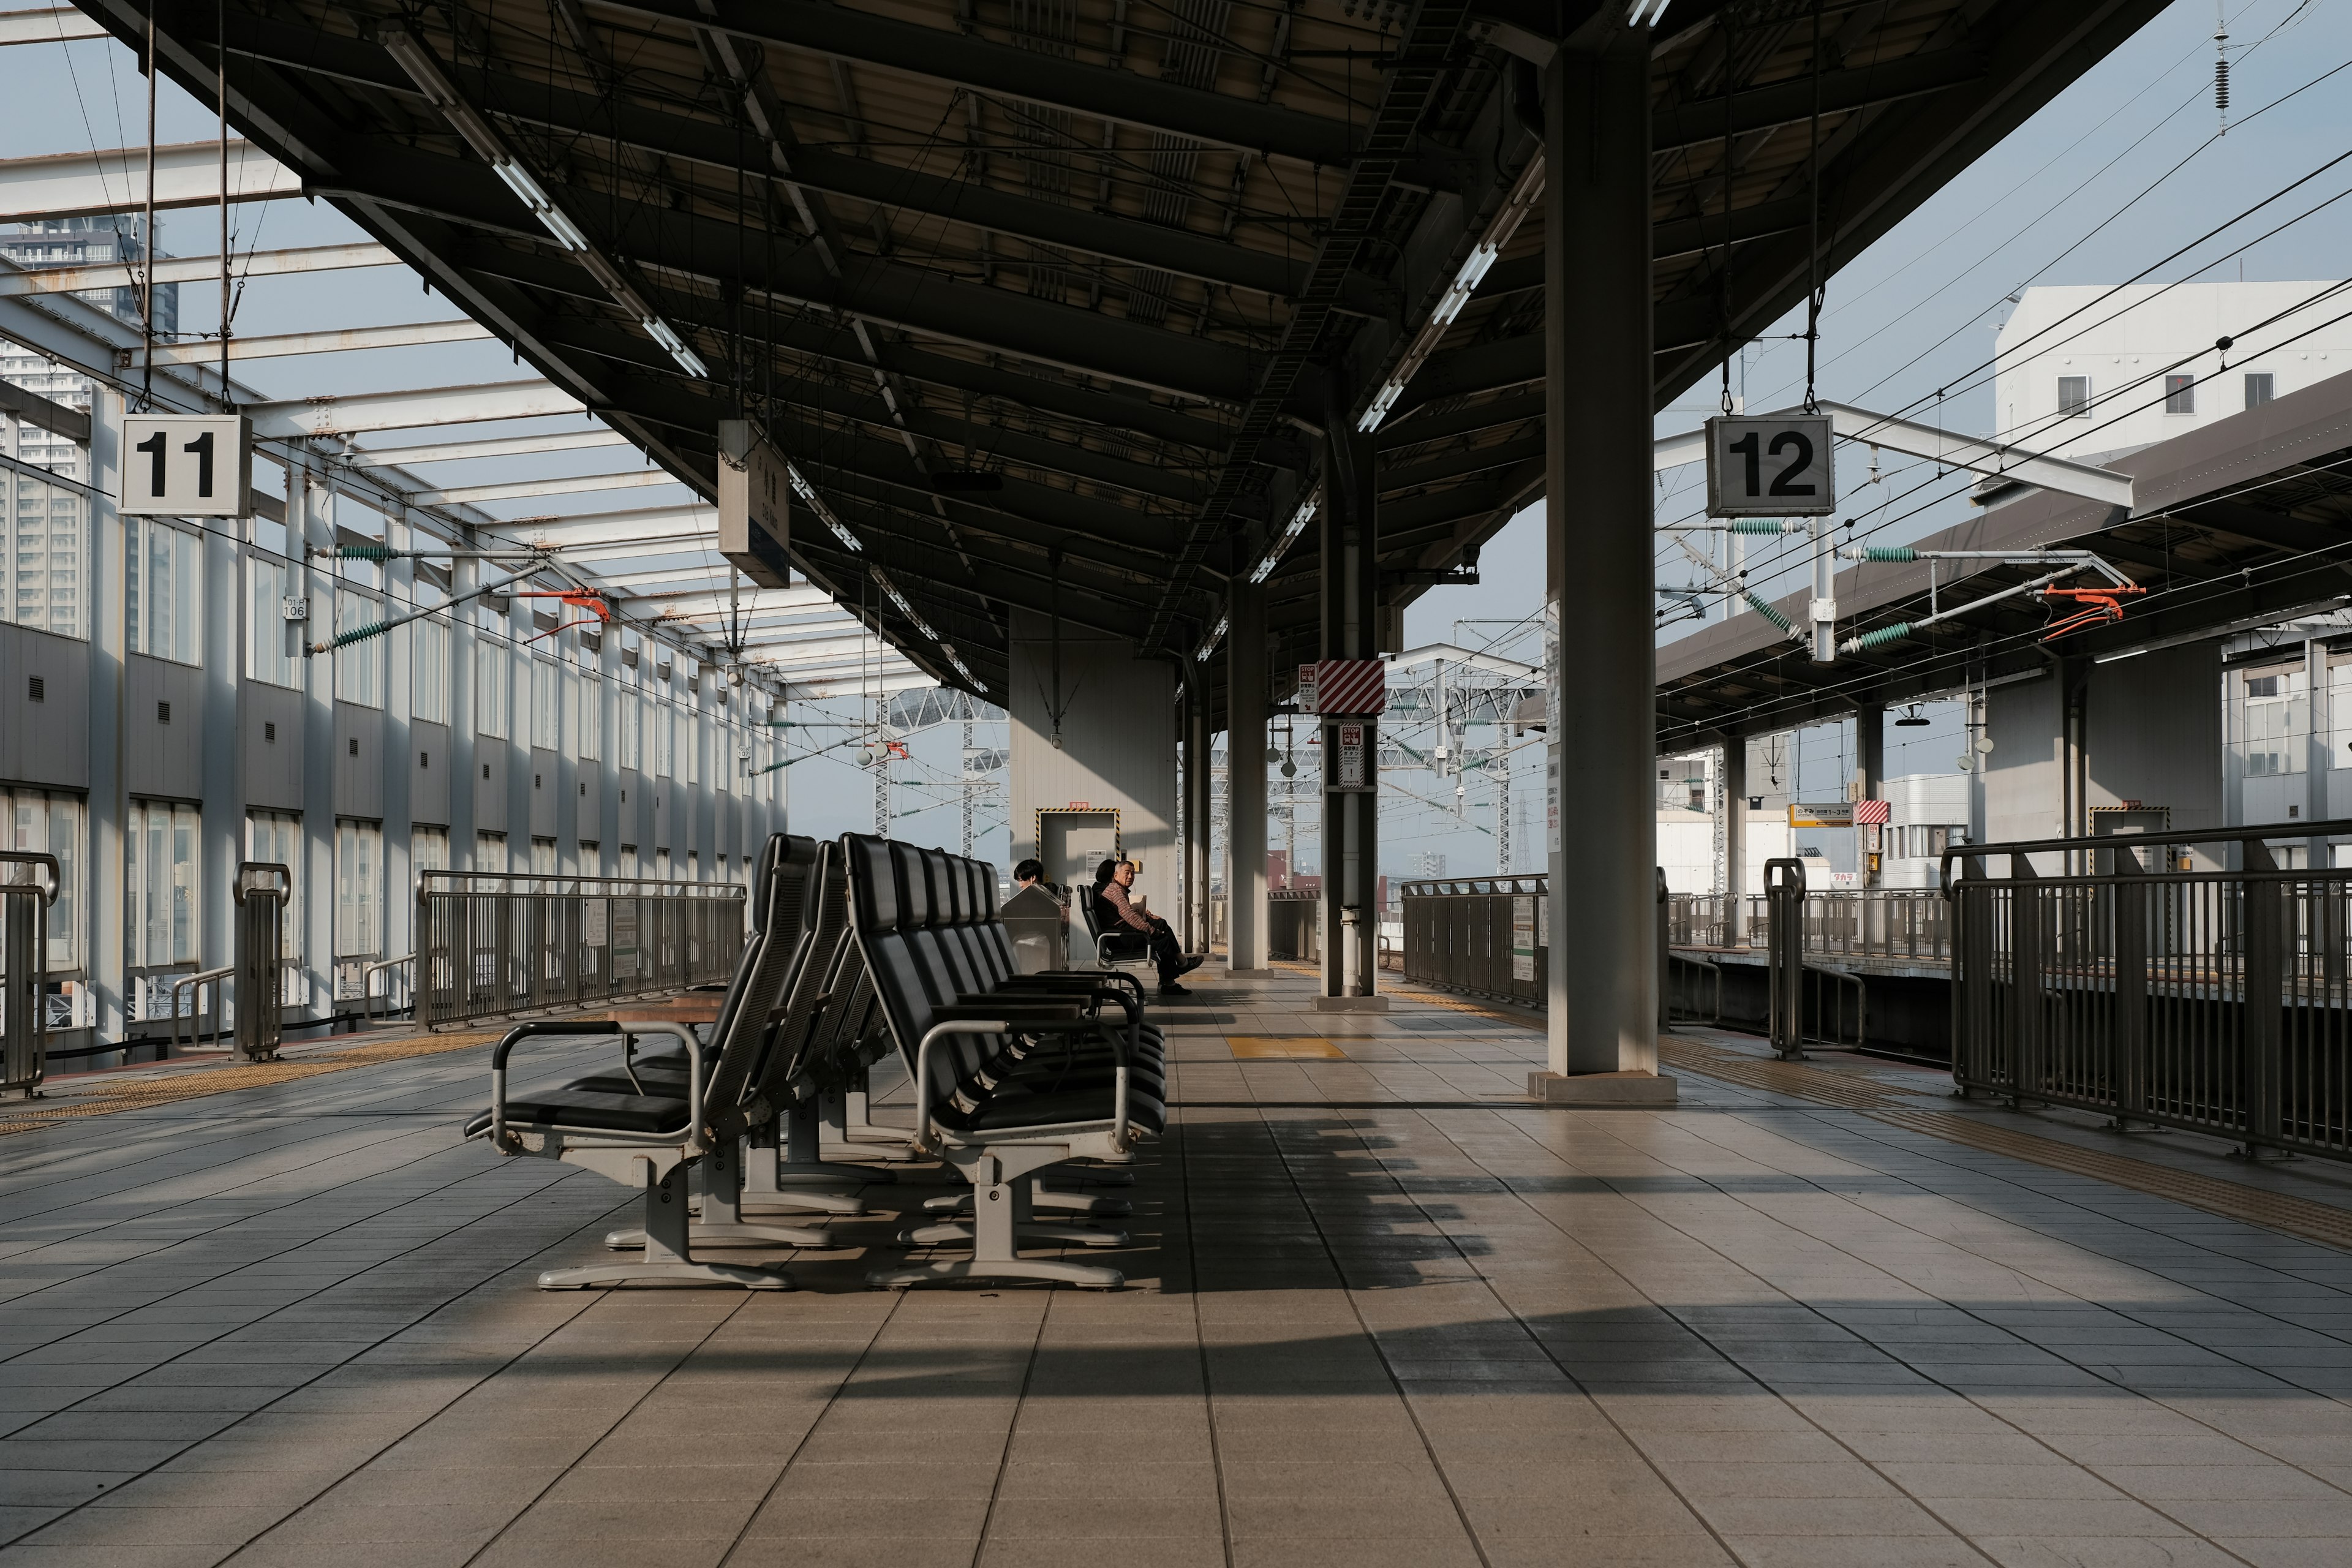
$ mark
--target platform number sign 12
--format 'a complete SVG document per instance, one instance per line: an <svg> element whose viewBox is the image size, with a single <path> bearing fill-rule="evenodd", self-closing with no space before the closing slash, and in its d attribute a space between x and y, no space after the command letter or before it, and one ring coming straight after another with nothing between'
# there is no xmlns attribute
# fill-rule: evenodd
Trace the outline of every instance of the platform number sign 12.
<svg viewBox="0 0 2352 1568"><path fill-rule="evenodd" d="M1724 416L1707 420L1708 515L1718 517L1776 517L1824 515L1835 510L1832 460L1832 420L1828 415L1792 415L1759 416Z"/></svg>
<svg viewBox="0 0 2352 1568"><path fill-rule="evenodd" d="M120 458L122 479L120 511L126 516L242 517L250 510L251 465L250 421L240 416L132 416L124 417Z"/></svg>

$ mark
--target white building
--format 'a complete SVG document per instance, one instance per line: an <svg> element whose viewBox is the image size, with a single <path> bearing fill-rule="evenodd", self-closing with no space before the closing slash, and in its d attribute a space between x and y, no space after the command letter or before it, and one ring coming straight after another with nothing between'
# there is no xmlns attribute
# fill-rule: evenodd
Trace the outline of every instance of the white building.
<svg viewBox="0 0 2352 1568"><path fill-rule="evenodd" d="M1948 847L1969 841L1969 781L1965 773L1910 774L1887 780L1881 795L1889 805L1890 820L1884 832L1879 886L1890 888L1930 888L1939 886L1940 858Z"/></svg>
<svg viewBox="0 0 2352 1568"><path fill-rule="evenodd" d="M2045 286L2026 289L1999 334L1994 411L2000 438L2032 449L2077 457L2115 455L2165 440L2352 369L2352 321L2320 325L2352 308L2352 290L2330 281Z"/></svg>

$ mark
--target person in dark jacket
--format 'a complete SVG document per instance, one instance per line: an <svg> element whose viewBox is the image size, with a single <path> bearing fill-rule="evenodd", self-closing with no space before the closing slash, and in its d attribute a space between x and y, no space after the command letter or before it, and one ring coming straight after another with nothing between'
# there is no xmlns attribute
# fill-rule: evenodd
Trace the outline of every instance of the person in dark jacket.
<svg viewBox="0 0 2352 1568"><path fill-rule="evenodd" d="M1188 989L1180 984L1180 977L1203 963L1202 956L1186 957L1168 922L1137 907L1129 896L1138 872L1133 861L1107 859L1098 866L1091 892L1097 926L1106 933L1123 928L1144 938L1160 972L1161 994L1186 994Z"/></svg>

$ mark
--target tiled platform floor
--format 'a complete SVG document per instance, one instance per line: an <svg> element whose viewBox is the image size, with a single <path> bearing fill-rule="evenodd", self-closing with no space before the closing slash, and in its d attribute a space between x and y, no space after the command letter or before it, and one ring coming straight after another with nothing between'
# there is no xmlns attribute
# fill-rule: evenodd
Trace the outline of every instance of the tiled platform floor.
<svg viewBox="0 0 2352 1568"><path fill-rule="evenodd" d="M1169 1018L1178 1047L1178 1124L1139 1171L1129 1290L1111 1296L1020 1288L868 1293L860 1278L895 1219L842 1221L849 1248L794 1258L799 1292L539 1293L536 1269L591 1257L629 1195L595 1176L457 1142L457 1122L483 1099L485 1049L422 1058L0 1137L0 1558L17 1563L809 1565L1607 1565L2214 1564L2335 1568L2352 1561L2352 1256L2137 1194L1892 1127L1861 1113L1688 1076L1675 1111L1558 1111L1513 1103L1538 1037L1479 1015L1405 1001L1384 1019L1312 1015L1303 977L1208 985ZM1231 1037L1329 1037L1342 1059L1234 1058ZM2336 1202L2346 1173L2315 1167L2250 1177ZM1934 1097L1935 1077L1879 1064L1859 1069ZM2212 1152L2176 1139L2161 1157L2232 1173ZM532 1052L521 1073L562 1071L581 1046ZM940 1190L914 1181L868 1194L886 1205Z"/></svg>

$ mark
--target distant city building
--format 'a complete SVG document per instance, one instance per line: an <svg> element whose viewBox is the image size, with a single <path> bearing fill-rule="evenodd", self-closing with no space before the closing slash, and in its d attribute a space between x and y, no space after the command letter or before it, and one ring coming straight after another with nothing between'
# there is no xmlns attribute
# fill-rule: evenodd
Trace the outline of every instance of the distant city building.
<svg viewBox="0 0 2352 1568"><path fill-rule="evenodd" d="M47 484L12 468L0 476L0 619L70 636L83 634L82 582L87 544L84 504L79 492ZM114 265L139 260L145 251L134 228L107 217L72 217L0 226L0 256L25 268ZM67 406L87 412L93 406L94 386L89 379L10 342L0 342L0 379ZM0 418L0 450L19 462L86 483L89 478L83 450L68 438L16 418ZM140 289L127 286L90 290L77 296L135 328L142 324ZM176 284L155 287L155 334L164 339L176 331Z"/></svg>
<svg viewBox="0 0 2352 1568"><path fill-rule="evenodd" d="M2352 321L2324 325L2345 310L2340 282L2282 282L2039 286L2026 289L1998 335L1995 420L2000 438L2032 449L2079 458L2113 457L2165 440L2352 370Z"/></svg>

